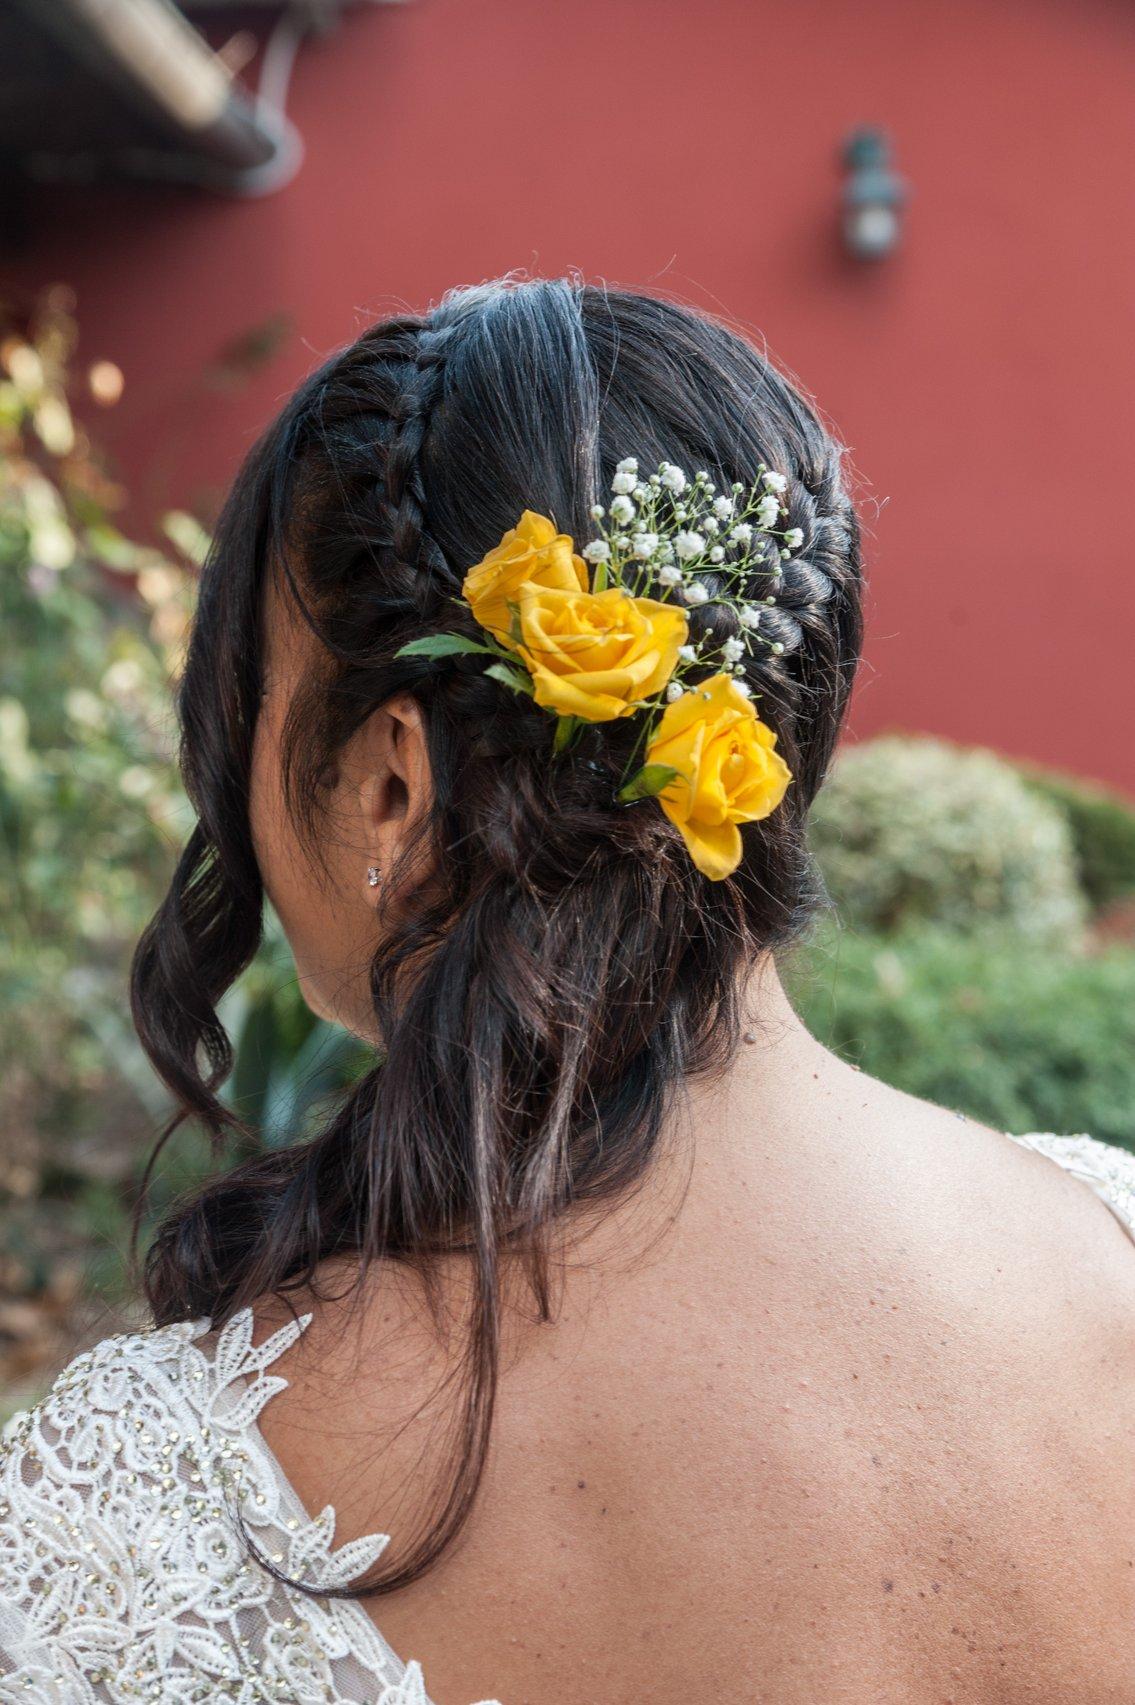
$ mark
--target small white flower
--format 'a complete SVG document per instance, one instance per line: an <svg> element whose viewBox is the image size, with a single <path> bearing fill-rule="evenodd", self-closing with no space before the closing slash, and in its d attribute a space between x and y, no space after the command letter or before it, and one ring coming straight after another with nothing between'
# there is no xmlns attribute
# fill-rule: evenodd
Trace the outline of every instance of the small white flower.
<svg viewBox="0 0 1135 1705"><path fill-rule="evenodd" d="M611 517L617 523L626 524L635 518L635 507L629 496L623 495L617 495L611 505Z"/></svg>
<svg viewBox="0 0 1135 1705"><path fill-rule="evenodd" d="M722 654L725 660L730 663L736 663L744 657L746 649L744 642L738 637L731 636L724 641L721 648Z"/></svg>
<svg viewBox="0 0 1135 1705"><path fill-rule="evenodd" d="M643 503L651 496L650 487L640 482L634 486L632 495L639 504Z"/></svg>
<svg viewBox="0 0 1135 1705"><path fill-rule="evenodd" d="M656 559L661 562L669 563L674 561L674 548L672 540L667 537L661 537L659 542L656 554Z"/></svg>
<svg viewBox="0 0 1135 1705"><path fill-rule="evenodd" d="M703 469L696 472L695 477L695 481L706 485L709 481L709 476L707 471Z"/></svg>
<svg viewBox="0 0 1135 1705"><path fill-rule="evenodd" d="M750 523L739 523L730 531L729 538L732 543L747 551L752 541L754 530Z"/></svg>
<svg viewBox="0 0 1135 1705"><path fill-rule="evenodd" d="M604 562L610 560L611 552L609 544L603 540L595 540L585 546L582 552L583 557L588 561L594 563Z"/></svg>
<svg viewBox="0 0 1135 1705"><path fill-rule="evenodd" d="M695 582L686 586L683 595L686 605L701 605L707 603L709 595L705 586L699 582Z"/></svg>
<svg viewBox="0 0 1135 1705"><path fill-rule="evenodd" d="M611 489L614 494L627 495L633 491L637 482L635 474L628 471L622 471L616 473L612 480Z"/></svg>
<svg viewBox="0 0 1135 1705"><path fill-rule="evenodd" d="M759 627L762 615L761 609L754 605L743 605L739 612L739 620L744 627L755 630Z"/></svg>
<svg viewBox="0 0 1135 1705"><path fill-rule="evenodd" d="M741 493L744 489L743 483L739 480L732 483L732 490L735 495Z"/></svg>
<svg viewBox="0 0 1135 1705"><path fill-rule="evenodd" d="M629 549L630 543L629 535L625 534L619 534L615 536L614 543L621 550L625 550Z"/></svg>
<svg viewBox="0 0 1135 1705"><path fill-rule="evenodd" d="M656 473L649 476L649 484L651 488L658 489L661 483L660 476Z"/></svg>
<svg viewBox="0 0 1135 1705"><path fill-rule="evenodd" d="M686 475L682 469L676 465L664 462L659 469L659 478L662 485L675 494L679 494L685 491L688 483Z"/></svg>
<svg viewBox="0 0 1135 1705"><path fill-rule="evenodd" d="M714 563L720 563L724 560L725 552L723 546L717 545L712 548L709 554L710 561Z"/></svg>
<svg viewBox="0 0 1135 1705"><path fill-rule="evenodd" d="M606 511L603 505L597 503L591 507L590 512L591 517L596 520L600 520L605 516Z"/></svg>
<svg viewBox="0 0 1135 1705"><path fill-rule="evenodd" d="M798 549L802 546L804 539L803 529L797 527L789 530L785 533L784 538L785 545L790 549Z"/></svg>
<svg viewBox="0 0 1135 1705"><path fill-rule="evenodd" d="M706 548L706 542L704 537L695 531L683 531L678 533L675 542L676 553L681 561L690 561L700 555Z"/></svg>
<svg viewBox="0 0 1135 1705"><path fill-rule="evenodd" d="M712 516L706 516L701 523L704 532L710 536L716 536L720 531L720 526L718 521Z"/></svg>
<svg viewBox="0 0 1135 1705"><path fill-rule="evenodd" d="M679 648L679 657L684 661L688 663L694 663L698 661L698 652L696 647L691 644L685 644Z"/></svg>
<svg viewBox="0 0 1135 1705"><path fill-rule="evenodd" d="M658 544L658 534L643 531L633 535L631 547L633 556L641 560L648 560L653 556Z"/></svg>
<svg viewBox="0 0 1135 1705"><path fill-rule="evenodd" d="M787 477L781 473L773 471L766 471L763 475L763 483L770 493L783 494L787 487Z"/></svg>
<svg viewBox="0 0 1135 1705"><path fill-rule="evenodd" d="M780 507L778 496L771 493L761 499L757 508L757 520L760 527L766 529L772 528L778 519Z"/></svg>
<svg viewBox="0 0 1135 1705"><path fill-rule="evenodd" d="M632 456L619 461L617 465L617 473L626 473L637 474L638 470L638 460Z"/></svg>
<svg viewBox="0 0 1135 1705"><path fill-rule="evenodd" d="M658 571L658 580L661 585L669 587L680 585L683 579L682 571L674 564L664 564Z"/></svg>
<svg viewBox="0 0 1135 1705"><path fill-rule="evenodd" d="M682 697L684 693L684 689L680 683L672 680L667 686L665 694L667 701L671 703L675 702Z"/></svg>
<svg viewBox="0 0 1135 1705"><path fill-rule="evenodd" d="M748 682L743 680L735 679L734 684L735 690L741 694L744 698L751 698L752 694L752 689Z"/></svg>
<svg viewBox="0 0 1135 1705"><path fill-rule="evenodd" d="M735 506L732 498L722 496L716 498L713 504L713 510L718 519L723 520L732 517L735 511Z"/></svg>

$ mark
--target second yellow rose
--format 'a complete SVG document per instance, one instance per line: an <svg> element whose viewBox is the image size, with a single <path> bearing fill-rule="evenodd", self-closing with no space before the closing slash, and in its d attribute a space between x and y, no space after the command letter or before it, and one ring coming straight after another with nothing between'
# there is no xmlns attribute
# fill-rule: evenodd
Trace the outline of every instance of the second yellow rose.
<svg viewBox="0 0 1135 1705"><path fill-rule="evenodd" d="M537 704L589 722L602 722L630 715L665 686L677 666L679 648L687 640L687 614L677 606L631 596L617 587L600 593L562 591L527 583L519 588L520 641L517 647L532 676Z"/></svg>

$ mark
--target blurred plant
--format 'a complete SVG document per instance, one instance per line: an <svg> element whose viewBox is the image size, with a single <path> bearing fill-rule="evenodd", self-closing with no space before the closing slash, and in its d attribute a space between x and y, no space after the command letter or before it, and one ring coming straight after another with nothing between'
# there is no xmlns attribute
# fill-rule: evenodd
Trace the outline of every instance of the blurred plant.
<svg viewBox="0 0 1135 1705"><path fill-rule="evenodd" d="M0 961L0 1384L34 1370L75 1327L74 1309L121 1305L131 1203L144 1160L170 1105L138 1045L128 1011L127 972L135 940L162 897L194 816L177 780L174 696L208 537L194 517L179 511L161 517L162 546L137 543L120 523L127 495L107 473L77 408L112 408L123 391L122 373L107 360L79 367L72 292L53 286L23 314L0 301ZM262 952L223 1002L237 1057L226 1095L269 1143L283 1142L307 1130L313 1109L365 1063L357 1039L315 1019L301 1000L285 938L269 906ZM146 1226L212 1166L202 1133L186 1128L162 1155L151 1190Z"/></svg>
<svg viewBox="0 0 1135 1705"><path fill-rule="evenodd" d="M117 522L126 495L108 475L72 405L112 407L122 391L122 374L106 360L78 370L72 293L56 286L40 295L26 314L0 303L0 960L0 1374L12 1380L29 1371L73 1331L75 1310L121 1295L125 1220L131 1184L146 1144L167 1109L167 1096L138 1049L128 1012L125 975L134 939L160 899L192 816L177 781L172 686L182 660L204 534L189 516L165 517L170 549L135 543ZM192 1134L158 1180L157 1200L204 1164L204 1144Z"/></svg>
<svg viewBox="0 0 1135 1705"><path fill-rule="evenodd" d="M82 1296L88 1250L99 1241L85 1208L131 1175L138 1151L166 1107L165 1093L139 1052L127 1012L125 973L132 942L159 899L190 815L176 779L171 683L180 663L194 591L185 518L170 518L181 535L171 552L133 543L115 522L125 495L107 475L71 405L84 390L89 407L114 405L122 378L111 362L95 362L80 376L75 369L76 332L70 291L57 286L43 293L25 315L0 302L0 938L0 1377L17 1378L45 1354Z"/></svg>
<svg viewBox="0 0 1135 1705"><path fill-rule="evenodd" d="M887 735L843 750L815 804L809 838L841 918L853 928L889 933L919 921L972 931L987 924L1007 925L1026 941L1072 950L1084 943L1088 906L1078 883L1074 838L1061 809L1025 784L1011 763L986 750L962 748L930 737Z"/></svg>
<svg viewBox="0 0 1135 1705"><path fill-rule="evenodd" d="M966 1112L998 1128L1018 1132L1033 1129L1088 1133L1135 1150L1135 952L1115 947L1091 956L1057 955L1011 928L986 928L973 935L920 922L886 938L855 933L828 919L785 970L786 987L802 1017L819 1040L869 1073L912 1094Z"/></svg>
<svg viewBox="0 0 1135 1705"><path fill-rule="evenodd" d="M835 906L784 968L786 983L805 1022L826 1045L887 1083L1007 1129L1083 1130L1135 1149L1135 954L1128 945L1107 945L1109 909L1135 892L1135 807L1107 791L1049 771L920 736L887 735L842 752L813 814L811 840Z"/></svg>
<svg viewBox="0 0 1135 1705"><path fill-rule="evenodd" d="M275 909L266 904L263 941L255 961L224 998L219 1013L234 1043L234 1069L224 1089L224 1101L257 1130L264 1146L279 1147L308 1135L328 1100L373 1062L373 1051L351 1033L315 1017L303 1000L289 948Z"/></svg>
<svg viewBox="0 0 1135 1705"><path fill-rule="evenodd" d="M1080 884L1093 908L1101 912L1135 896L1135 808L1120 796L1101 786L1023 763L1018 770L1023 781L1034 792L1054 805L1064 816L1072 836Z"/></svg>
<svg viewBox="0 0 1135 1705"><path fill-rule="evenodd" d="M38 1078L37 1116L74 1129L110 1056L123 1058L131 1047L122 980L125 951L150 913L168 877L173 847L185 834L190 815L175 776L171 683L180 663L194 594L184 518L169 519L182 550L170 553L131 542L113 520L125 497L99 466L86 432L72 415L70 370L76 339L68 292L46 291L24 327L0 312L0 878L5 950L1 972L0 1119L11 1130L10 1092L27 1105L27 1075ZM157 1107L151 1079L133 1074L148 1113ZM107 395L106 364L99 364L101 393Z"/></svg>

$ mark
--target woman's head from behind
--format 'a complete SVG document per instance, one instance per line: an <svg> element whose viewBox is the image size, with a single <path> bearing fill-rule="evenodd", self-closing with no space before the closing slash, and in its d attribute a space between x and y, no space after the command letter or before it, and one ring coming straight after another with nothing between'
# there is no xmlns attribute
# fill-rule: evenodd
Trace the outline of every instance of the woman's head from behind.
<svg viewBox="0 0 1135 1705"><path fill-rule="evenodd" d="M857 661L861 634L859 532L837 445L801 394L745 340L715 320L663 301L566 280L505 281L450 293L432 313L379 322L303 383L245 462L226 505L207 564L179 700L183 776L200 821L135 961L134 1016L149 1055L184 1104L220 1132L236 1123L214 1096L232 1060L214 1005L256 951L266 890L292 942L303 992L312 1008L381 1045L382 1054L315 1138L227 1173L163 1226L148 1260L148 1289L159 1318L230 1312L340 1252L411 1259L467 1248L476 1277L463 1468L440 1522L389 1586L426 1566L460 1524L487 1432L495 1376L497 1256L509 1245L528 1251L540 1293L542 1238L565 1209L630 1188L650 1165L670 1091L686 1074L726 1060L737 1041L739 984L755 958L793 940L817 899L804 839L806 812L831 760ZM799 552L756 565L751 598L777 591L761 622L778 646L752 648L746 680L794 778L781 806L743 831L743 860L728 881L710 882L693 865L678 830L653 800L628 808L614 797L635 739L634 719L590 725L553 760L551 716L484 670L484 658L397 655L409 640L474 625L457 600L465 573L531 508L583 546L621 458L706 471L721 489L756 483L761 463L786 475L787 526L803 531ZM711 655L737 617L711 601L689 611L690 637Z"/></svg>

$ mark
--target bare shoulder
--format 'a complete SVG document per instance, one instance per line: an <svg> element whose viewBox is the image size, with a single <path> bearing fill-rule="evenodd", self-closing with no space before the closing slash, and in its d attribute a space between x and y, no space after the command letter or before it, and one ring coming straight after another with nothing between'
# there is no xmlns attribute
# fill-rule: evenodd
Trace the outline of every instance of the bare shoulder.
<svg viewBox="0 0 1135 1705"><path fill-rule="evenodd" d="M964 1276L971 1261L975 1275L998 1279L1009 1297L1020 1279L1035 1302L1074 1320L1077 1331L1116 1337L1135 1351L1135 1155L1082 1133L1024 1132L1015 1135L869 1079L867 1097L881 1133L880 1153L904 1158L894 1171L898 1189L908 1191L907 1208L934 1238L945 1238L943 1268L953 1276ZM944 1259L951 1244L957 1261Z"/></svg>
<svg viewBox="0 0 1135 1705"><path fill-rule="evenodd" d="M1058 1232L1079 1209L1104 1226L1108 1217L1097 1212L1090 1192L1082 1188L1084 1177L1109 1166L1135 1184L1135 1154L1100 1141L1087 1132L1034 1129L1011 1133L974 1117L937 1104L860 1074L871 1087L875 1114L891 1134L901 1132L914 1141L920 1160L946 1159L960 1188L985 1181L991 1190L1004 1191L1006 1203L1021 1191L1034 1211L1046 1199L1052 1211L1052 1228Z"/></svg>

